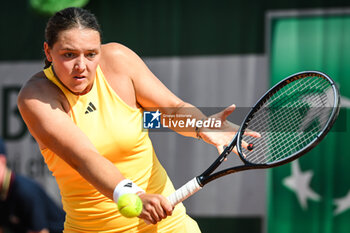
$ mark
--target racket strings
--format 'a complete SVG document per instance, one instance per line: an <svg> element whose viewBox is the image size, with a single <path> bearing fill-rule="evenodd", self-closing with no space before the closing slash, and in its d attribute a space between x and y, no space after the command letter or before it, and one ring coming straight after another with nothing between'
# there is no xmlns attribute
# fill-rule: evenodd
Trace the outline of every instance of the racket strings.
<svg viewBox="0 0 350 233"><path fill-rule="evenodd" d="M274 115L278 115L278 117L285 120L292 119L296 118L300 116L299 110L303 110L302 114L307 114L304 112L308 110L304 109L300 109L300 106L299 106L294 102L291 106L279 108L274 113ZM264 108L266 109L259 111L260 116L255 118L254 121L249 126L250 130L252 128L260 132L264 130L266 130L266 124L262 124L265 123L267 118L271 116L271 110L268 110L268 108ZM269 122L268 129L271 130L278 130L282 128L285 129L284 124L286 123L283 121L276 121L272 120ZM323 103L322 99L318 99L316 105L320 107ZM313 108L312 111L316 110L320 110L322 108ZM312 115L316 115L318 114L314 114ZM327 116L324 117L327 118Z"/></svg>
<svg viewBox="0 0 350 233"><path fill-rule="evenodd" d="M259 132L262 136L261 138L251 138L244 135L241 139L254 144L254 151L244 151L247 161L256 164L277 162L285 158L290 156L303 148L315 139L327 123L332 111L330 107L332 101L331 96L328 92L332 90L328 81L321 77L307 77L292 82L282 88L275 93L262 105L248 124L247 128L251 130Z"/></svg>
<svg viewBox="0 0 350 233"><path fill-rule="evenodd" d="M322 107L318 107L323 105L325 100L318 98L314 100L313 101L313 105L311 109L303 108L294 103L287 107L283 107L278 109L274 113L274 115L278 115L278 118L286 120L291 119L298 118L302 115L307 115L309 110L310 113L309 116L314 115L322 116L323 117L321 123L322 121L325 125L325 121L323 121L328 119L328 115L322 114L318 114L322 111L324 111ZM271 111L262 111L262 113L260 117L254 122L253 122L251 126L255 128L257 130L259 130L259 126L262 126L265 121L266 118L271 116ZM275 121L271 120L269 123L270 125L268 126L270 130L277 129L282 129L280 128L286 129L285 124L285 122L280 120L279 121ZM305 120L310 120L310 117L306 118L303 123L307 122L309 122ZM303 126L298 129L302 130Z"/></svg>
<svg viewBox="0 0 350 233"><path fill-rule="evenodd" d="M274 148L274 149L279 151L279 155L274 155L272 154L270 159L268 159L268 157L259 156L259 157L256 156L251 159L248 160L252 163L260 164L278 161L286 157L285 155L288 154L290 155L298 151L303 148L309 143L309 138L311 137L303 137L303 140L299 141L299 145L295 146L297 147L292 147L292 144L288 144L284 147ZM294 135L296 136L300 136L300 132L299 135ZM262 153L263 151L259 152ZM312 136L314 135L309 135Z"/></svg>
<svg viewBox="0 0 350 233"><path fill-rule="evenodd" d="M310 90L315 91L321 89L319 88L323 89L329 87L328 83L324 82L320 83L319 81L324 81L323 79L321 80L317 79L313 79L312 81L308 80L308 85L303 85L303 84L302 80L298 80L287 88L283 89L283 88L278 92L267 102L266 107L273 105L277 102L278 102L277 107L276 105L277 109L280 106L285 106L286 103L294 104L296 106L298 102L290 102L291 98L290 94L291 92L294 96L296 92L299 93L303 93L308 92L307 94L311 95L312 94Z"/></svg>
<svg viewBox="0 0 350 233"><path fill-rule="evenodd" d="M305 146L310 142L309 138L315 138L315 134L314 132L310 132L306 134L304 134L301 132L286 132L278 133L280 132L275 133L271 132L266 135L263 134L263 137L274 138L274 140L278 140L278 143L275 144L271 147L273 151L277 151L279 152L275 154L270 152L270 156L259 156L262 154L266 154L264 150L265 150L264 147L260 146L255 143L255 148L259 147L262 148L255 153L260 155L258 156L250 156L249 160L254 163L270 162L266 159L272 160L270 161L275 161L280 159L286 157L285 155L289 155L297 151ZM290 138L300 138L298 141L298 145L297 145L290 143L289 144ZM268 140L266 143L266 141L262 143L268 144Z"/></svg>
<svg viewBox="0 0 350 233"><path fill-rule="evenodd" d="M274 150L280 152L277 154L271 154L270 159L274 161L278 160L285 157L285 155L289 155L294 153L296 152L308 144L311 140L312 139L314 139L317 134L318 133L317 128L314 127L310 132L301 132L301 127L298 127L298 131L294 132L291 131L291 129L285 129L289 131L288 132L284 132L280 133L281 132L274 133L272 132L269 136L269 138L274 138L280 142L275 144L271 147L273 151ZM259 161L255 156L255 158L256 159L252 158L254 163L262 163L268 157L260 157ZM290 138L295 138L299 139L298 144L294 144L282 139L292 139ZM298 119L296 114L290 116L290 117L284 119L288 121L286 122L290 122L294 119L292 118ZM324 120L320 120L320 122L324 122ZM315 115L319 115L317 112L316 114L312 114Z"/></svg>
<svg viewBox="0 0 350 233"><path fill-rule="evenodd" d="M290 102L290 97L287 96L286 93L291 92L295 85L294 85L285 90L281 90L281 91L282 92L278 93L278 97L276 97L268 102L260 109L259 114L262 114L262 116L254 118L254 121L250 123L249 127L251 128L253 127L259 129L256 127L261 126L262 126L261 122L265 122L266 120L266 116L267 118L270 113L271 109L268 108L274 103L278 101L280 106L285 106L283 107L274 107L274 110L277 111L275 114L280 114L286 110L283 108L294 109L299 109L300 111L300 107L297 102ZM305 86L299 88L299 92L304 91L307 87ZM315 80L313 80L309 87L315 87L316 85L314 84ZM274 124L283 124L283 122L274 122ZM290 106L286 106L287 101L289 101ZM294 111L290 111L287 113L294 113ZM281 117L285 119L285 114ZM280 97L282 98L277 98ZM322 105L317 105L320 106Z"/></svg>
<svg viewBox="0 0 350 233"><path fill-rule="evenodd" d="M295 146L295 145L289 143L287 144L274 144L277 145L273 147L274 150L279 151L278 156L272 155L271 159L276 160L280 159L281 157L282 159L285 154L290 154L297 151L307 145L303 145L309 142L308 140L311 136L313 139L315 135L312 133L308 133L308 135L303 135L302 136L300 132L286 132L279 135L275 133L270 137L276 138L280 137L285 138L291 137L296 138L300 138L304 140L299 140L299 145ZM288 120L288 122L292 119L298 116L294 114L293 115L289 115L289 118L286 118L286 116L284 116L285 120ZM259 159L261 160L253 160L253 162L261 162L266 159L264 158ZM287 114L291 113L287 110ZM281 112L277 112L280 114L281 116ZM273 126L274 129L277 126ZM312 132L316 130L311 130L311 132ZM313 114L316 115L320 115L318 114ZM325 120L320 120L323 121ZM299 129L300 131L300 126Z"/></svg>

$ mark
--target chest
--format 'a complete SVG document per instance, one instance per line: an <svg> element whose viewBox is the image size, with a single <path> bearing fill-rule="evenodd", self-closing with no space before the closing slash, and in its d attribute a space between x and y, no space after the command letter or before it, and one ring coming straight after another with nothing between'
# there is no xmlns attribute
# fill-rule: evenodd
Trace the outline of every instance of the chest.
<svg viewBox="0 0 350 233"><path fill-rule="evenodd" d="M121 100L116 100L112 102L101 99L92 100L85 103L86 109L80 107L79 111L74 111L75 118L74 120L77 125L88 137L102 155L114 162L119 159L123 159L128 155L132 153L135 148L143 139L144 130L142 128L142 114L140 110L133 109Z"/></svg>
<svg viewBox="0 0 350 233"><path fill-rule="evenodd" d="M141 144L145 137L146 133L142 127L142 113L141 109L136 108L136 99L133 93L134 89L131 82L126 78L122 78L116 83L108 83L108 79L97 78L93 87L89 94L79 97L75 102L71 102L71 116L76 125L85 133L96 148L103 156L114 162L119 162L125 159L134 153L136 148ZM120 83L125 81L125 85ZM123 88L118 87L123 86Z"/></svg>

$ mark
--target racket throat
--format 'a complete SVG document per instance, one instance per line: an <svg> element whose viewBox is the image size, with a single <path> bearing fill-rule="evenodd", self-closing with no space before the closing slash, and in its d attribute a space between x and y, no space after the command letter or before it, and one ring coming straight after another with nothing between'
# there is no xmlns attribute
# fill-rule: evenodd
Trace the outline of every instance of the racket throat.
<svg viewBox="0 0 350 233"><path fill-rule="evenodd" d="M230 143L229 146L225 146L224 149L224 150L217 158L211 166L207 169L199 176L197 176L197 178L199 182L200 185L202 186L207 183L203 181L212 174L221 164L230 153L236 145L238 133L237 133Z"/></svg>
<svg viewBox="0 0 350 233"><path fill-rule="evenodd" d="M202 175L198 176L197 175L196 179L200 187L202 187L207 183L204 182L205 180L204 176Z"/></svg>

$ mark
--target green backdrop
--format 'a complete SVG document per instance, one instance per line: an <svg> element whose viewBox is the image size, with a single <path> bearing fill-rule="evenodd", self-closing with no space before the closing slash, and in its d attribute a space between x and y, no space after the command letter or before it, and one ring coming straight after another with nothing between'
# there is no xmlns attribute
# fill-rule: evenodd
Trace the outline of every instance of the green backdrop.
<svg viewBox="0 0 350 233"><path fill-rule="evenodd" d="M350 133L348 128L349 116L347 108L343 108L334 129L329 133L321 144L306 155L292 164L269 170L269 190L268 233L350 233L350 226L349 222L350 216L350 177L348 173L350 161L350 153L346 146L350 140ZM271 84L278 82L283 77L304 70L318 70L326 73L335 80L339 88L344 103L350 95L350 67L348 63L350 59L350 16L337 14L311 15L304 16L273 18L271 22L270 59L270 66ZM285 184L294 180L297 185L292 189Z"/></svg>

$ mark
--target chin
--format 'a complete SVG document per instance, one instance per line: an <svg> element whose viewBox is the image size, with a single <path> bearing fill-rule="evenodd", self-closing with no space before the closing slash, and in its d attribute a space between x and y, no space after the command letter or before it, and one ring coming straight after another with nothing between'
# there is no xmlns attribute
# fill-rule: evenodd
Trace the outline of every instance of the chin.
<svg viewBox="0 0 350 233"><path fill-rule="evenodd" d="M72 91L74 94L81 95L88 94L86 93L90 92L91 88L86 87L84 88L77 88Z"/></svg>

